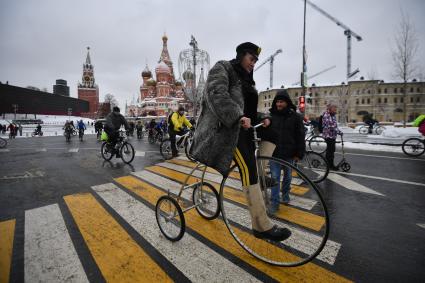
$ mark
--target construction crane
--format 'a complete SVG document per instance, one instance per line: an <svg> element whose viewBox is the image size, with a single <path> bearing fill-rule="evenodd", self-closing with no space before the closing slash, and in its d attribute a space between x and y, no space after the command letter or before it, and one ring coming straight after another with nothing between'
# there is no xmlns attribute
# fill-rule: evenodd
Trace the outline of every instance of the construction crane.
<svg viewBox="0 0 425 283"><path fill-rule="evenodd" d="M347 80L352 77L357 73L360 71L357 68L356 70L352 72L351 69L351 38L354 37L358 40L356 41L361 41L362 37L354 32L347 26L335 18L319 7L310 1L306 0L307 3L316 10L335 23L339 26L344 29L344 34L347 38Z"/></svg>
<svg viewBox="0 0 425 283"><path fill-rule="evenodd" d="M322 70L321 71L314 74L308 77L307 76L307 81L312 78L316 77L322 74L335 68L337 67L334 65L332 66ZM291 84L294 85L298 85L302 82L299 81L298 82Z"/></svg>
<svg viewBox="0 0 425 283"><path fill-rule="evenodd" d="M274 58L280 53L282 53L282 49L278 49L274 54L269 57L262 63L258 66L257 67L254 71L256 71L268 62L270 62L270 88L274 87L273 86L273 68Z"/></svg>

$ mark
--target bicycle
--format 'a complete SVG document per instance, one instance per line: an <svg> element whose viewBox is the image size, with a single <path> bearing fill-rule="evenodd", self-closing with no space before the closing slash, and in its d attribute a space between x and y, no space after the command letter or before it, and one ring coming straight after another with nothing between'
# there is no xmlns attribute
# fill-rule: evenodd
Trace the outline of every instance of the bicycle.
<svg viewBox="0 0 425 283"><path fill-rule="evenodd" d="M382 126L379 125L379 123L374 123L373 126L372 130L368 125L364 125L359 128L359 133L364 135L369 134L373 134L374 131L376 135L381 135L382 133L386 128Z"/></svg>
<svg viewBox="0 0 425 283"><path fill-rule="evenodd" d="M319 134L317 134L317 130L314 126L309 129L307 128L305 140L308 145L309 149L314 152L321 154L325 152L327 147L327 145L325 139Z"/></svg>
<svg viewBox="0 0 425 283"><path fill-rule="evenodd" d="M329 166L326 160L322 155L317 153L313 151L306 151L305 155L303 159L296 162L296 166L311 180L316 184L321 182L326 179L329 173Z"/></svg>
<svg viewBox="0 0 425 283"><path fill-rule="evenodd" d="M64 136L65 136L67 142L70 142L74 130L72 129L66 128L64 132Z"/></svg>
<svg viewBox="0 0 425 283"><path fill-rule="evenodd" d="M84 131L84 129L80 129L78 130L79 134L79 137L80 141L83 141Z"/></svg>
<svg viewBox="0 0 425 283"><path fill-rule="evenodd" d="M184 149L185 154L188 159L192 161L194 161L193 157L189 154L189 150L192 143L193 135L194 131L193 130L189 130L183 135L177 135L176 138L176 147L178 151ZM173 155L172 156L171 142L169 138L166 138L161 142L160 147L160 152L164 159L167 160L172 159Z"/></svg>
<svg viewBox="0 0 425 283"><path fill-rule="evenodd" d="M159 141L160 142L162 142L163 138L163 134L162 131L156 130L149 130L148 141L151 144L153 144Z"/></svg>
<svg viewBox="0 0 425 283"><path fill-rule="evenodd" d="M135 156L135 151L133 146L128 142L124 131L120 131L115 146L114 146L108 142L110 141L104 141L101 146L101 154L103 158L107 161L111 160L113 156L117 154L118 153L124 163L129 164L132 162Z"/></svg>
<svg viewBox="0 0 425 283"><path fill-rule="evenodd" d="M406 155L411 156L417 157L422 155L425 151L425 140L423 137L422 139L418 138L409 138L404 141L402 145L402 150Z"/></svg>
<svg viewBox="0 0 425 283"><path fill-rule="evenodd" d="M39 137L43 136L43 133L40 129L40 131L36 129L31 133L31 134L32 137L37 136L41 136Z"/></svg>
<svg viewBox="0 0 425 283"><path fill-rule="evenodd" d="M101 141L102 129L98 129L96 130L97 136L96 137L97 141Z"/></svg>
<svg viewBox="0 0 425 283"><path fill-rule="evenodd" d="M267 206L268 200L268 189L266 185L266 179L270 178L269 162L273 161L285 167L290 167L304 183L306 187L296 189L302 194L298 199L311 204L303 209L298 209L290 205L286 206L281 205L282 210L270 219L273 223L291 230L292 235L286 240L279 242L257 238L253 235L251 227L251 216L247 207L246 199L242 190L242 186L236 164L232 165L227 176L223 176L218 194L213 184L205 182L206 178L210 179L209 174L206 174L207 166L197 162L182 184L179 191L171 192L159 198L155 211L157 222L161 231L166 238L172 241L178 241L184 236L186 223L184 213L195 208L200 216L208 220L212 220L218 217L221 210L221 219L237 243L247 252L258 259L272 265L290 267L300 266L314 259L323 250L329 235L329 215L324 201L317 187L301 170L287 162L273 157L258 156L260 138L258 138L256 129L263 124L253 126L255 149L255 157L260 185L265 196L264 200ZM192 197L186 190L193 187ZM182 203L186 209L180 208ZM298 216L305 214L307 218ZM193 182L189 183L190 178Z"/></svg>
<svg viewBox="0 0 425 283"><path fill-rule="evenodd" d="M7 140L1 137L0 138L0 148L5 148L6 147L8 143Z"/></svg>

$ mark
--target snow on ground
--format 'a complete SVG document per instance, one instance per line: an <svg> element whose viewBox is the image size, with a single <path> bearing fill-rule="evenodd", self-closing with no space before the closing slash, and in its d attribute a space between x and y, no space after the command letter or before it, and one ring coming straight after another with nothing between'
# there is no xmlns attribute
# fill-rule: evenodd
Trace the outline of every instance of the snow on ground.
<svg viewBox="0 0 425 283"><path fill-rule="evenodd" d="M96 120L77 116L69 116L47 115L37 115L37 119L43 120L43 124L41 124L43 133L43 136L59 136L63 135L63 130L62 128L66 121L74 121L74 125L76 126L78 121L82 119L85 124L87 128L84 134L95 134L94 128L91 124ZM29 124L27 125L22 125L23 127L22 136L19 135L19 131L16 138L20 138L31 137L31 133L33 132L37 125L35 124ZM0 120L0 124L4 125L8 125L13 119ZM6 132L6 135L0 135L4 137L8 137L9 132ZM31 117L32 120L35 117Z"/></svg>
<svg viewBox="0 0 425 283"><path fill-rule="evenodd" d="M364 143L363 143L344 142L344 148L347 149L355 149L372 151L389 152L397 152L402 153L402 149L401 146L397 146L379 145ZM340 150L341 148L341 144L337 142L336 147L336 148Z"/></svg>
<svg viewBox="0 0 425 283"><path fill-rule="evenodd" d="M418 136L422 135L418 132L418 128L416 127L408 127L404 128L400 127L388 126L384 132L383 131L382 136L390 138L406 137L413 136Z"/></svg>
<svg viewBox="0 0 425 283"><path fill-rule="evenodd" d="M418 127L407 127L405 128L401 127L389 126L385 126L384 125L385 129L381 135L371 134L365 135L366 137L375 139L384 138L397 138L420 137L421 135L418 131ZM364 125L361 125L357 126L353 129L349 127L340 127L340 129L344 132L342 133L356 134L360 134L359 129Z"/></svg>

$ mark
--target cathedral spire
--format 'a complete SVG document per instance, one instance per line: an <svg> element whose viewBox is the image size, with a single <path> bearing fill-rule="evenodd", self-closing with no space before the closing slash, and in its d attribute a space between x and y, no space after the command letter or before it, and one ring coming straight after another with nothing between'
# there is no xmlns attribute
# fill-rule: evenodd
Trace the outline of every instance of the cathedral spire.
<svg viewBox="0 0 425 283"><path fill-rule="evenodd" d="M170 56L168 51L168 47L167 44L168 38L164 32L164 34L162 38L163 43L163 47L160 58L158 63L162 61L164 61L168 65L171 61Z"/></svg>

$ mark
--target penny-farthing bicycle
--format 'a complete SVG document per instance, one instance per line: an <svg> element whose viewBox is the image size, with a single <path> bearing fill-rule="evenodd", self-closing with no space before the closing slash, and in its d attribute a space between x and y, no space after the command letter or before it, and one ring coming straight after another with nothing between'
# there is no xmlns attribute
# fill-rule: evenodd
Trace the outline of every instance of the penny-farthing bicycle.
<svg viewBox="0 0 425 283"><path fill-rule="evenodd" d="M259 155L260 143L256 129L263 124L259 124L252 128L255 146L255 155L260 186L263 193L263 200L268 208L270 204L271 190L279 190L279 185L285 178L284 174L291 169L294 176L290 195L291 199L288 204L281 204L277 213L269 217L274 225L288 228L292 234L288 239L279 242L258 238L253 235L251 223L251 216L240 178L239 170L236 165L232 166L228 175L222 178L219 194L215 189L209 176L206 172L207 167L199 163L195 165L181 187L180 192L176 195L169 193L159 199L156 205L156 217L160 229L166 238L172 241L179 241L185 233L185 220L184 213L194 208L198 211L199 215L207 220L212 220L218 217L221 210L221 218L214 221L223 221L234 239L243 249L256 258L273 265L291 267L302 265L316 258L324 248L329 235L329 215L323 198L316 184L297 168L289 163L276 158ZM270 169L271 161L282 168L281 177L273 188L268 187L272 173ZM191 176L198 178L198 182L187 184ZM189 189L193 189L193 193L186 192ZM183 210L181 204L185 204Z"/></svg>

